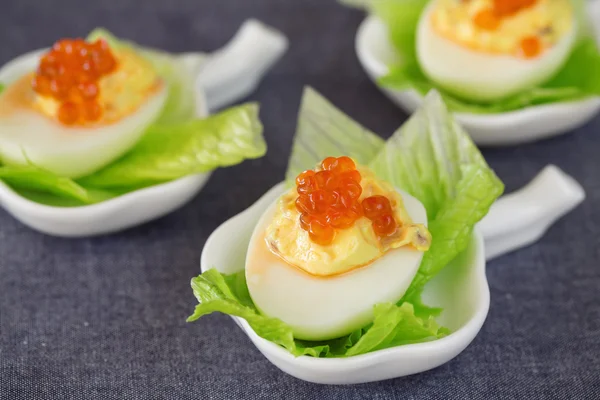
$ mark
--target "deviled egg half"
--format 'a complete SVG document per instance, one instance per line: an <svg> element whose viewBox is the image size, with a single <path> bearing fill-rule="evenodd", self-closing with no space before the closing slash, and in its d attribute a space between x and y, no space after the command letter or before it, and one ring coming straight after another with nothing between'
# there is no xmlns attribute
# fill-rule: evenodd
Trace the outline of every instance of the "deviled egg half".
<svg viewBox="0 0 600 400"><path fill-rule="evenodd" d="M384 302L396 302L403 296L418 270L423 254L430 246L431 236L427 228L427 215L424 207L416 198L397 190L385 181L380 180L368 168L358 165L348 157L328 157L314 169L303 172L296 179L296 185L268 207L255 228L248 247L245 270L248 290L254 303L261 313L281 320L291 326L295 338L309 340L325 340L340 337L369 324L373 319L373 305Z"/></svg>
<svg viewBox="0 0 600 400"><path fill-rule="evenodd" d="M441 87L459 96L477 101L491 101L507 97L535 86L545 81L558 71L570 55L577 36L577 25L574 10L570 0L432 0L420 17L416 34L416 50L418 62L426 76Z"/></svg>
<svg viewBox="0 0 600 400"><path fill-rule="evenodd" d="M30 163L64 177L77 178L93 172L121 156L137 143L148 125L158 118L167 98L167 86L159 76L151 63L127 46L112 47L102 39L91 42L80 39L64 39L55 43L51 49L43 54L31 53L11 62L6 68L20 71L0 94L0 162L7 165L24 165Z"/></svg>

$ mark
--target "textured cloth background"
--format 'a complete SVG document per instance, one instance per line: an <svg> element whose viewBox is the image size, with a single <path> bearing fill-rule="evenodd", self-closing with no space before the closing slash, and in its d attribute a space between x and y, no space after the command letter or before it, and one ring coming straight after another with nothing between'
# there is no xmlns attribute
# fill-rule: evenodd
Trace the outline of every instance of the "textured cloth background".
<svg viewBox="0 0 600 400"><path fill-rule="evenodd" d="M81 36L100 24L119 36L172 51L213 50L224 44L247 17L256 17L284 31L292 41L289 52L251 98L262 102L262 114L269 151L265 158L216 172L200 195L187 206L162 219L121 233L93 239L71 240L48 237L30 230L0 210L0 399L257 399L262 398L309 399L544 399L600 399L600 252L599 248L600 226L600 117L569 135L535 144L483 152L511 192L526 183L549 162L557 164L584 185L588 198L582 206L552 227L537 244L491 262L487 268L492 300L489 316L479 336L458 358L432 371L406 378L355 386L320 386L293 379L270 364L228 317L213 314L192 325L185 322L195 304L188 282L199 270L199 256L206 238L219 224L252 204L263 192L282 179L291 144L302 87L309 83L369 128L388 137L406 118L367 79L356 59L352 41L363 14L340 7L330 0L131 0L74 1L0 0L0 63L65 36Z"/></svg>

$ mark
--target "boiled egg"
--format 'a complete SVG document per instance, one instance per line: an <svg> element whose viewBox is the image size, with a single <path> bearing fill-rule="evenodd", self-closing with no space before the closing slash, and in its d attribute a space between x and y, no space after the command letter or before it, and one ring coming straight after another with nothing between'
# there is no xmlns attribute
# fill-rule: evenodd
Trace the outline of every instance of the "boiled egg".
<svg viewBox="0 0 600 400"><path fill-rule="evenodd" d="M573 8L569 0L433 0L424 10L419 21L416 34L416 51L418 61L425 75L439 86L452 93L469 100L488 102L508 97L531 88L547 80L558 71L568 58L575 42L577 29Z"/></svg>
<svg viewBox="0 0 600 400"><path fill-rule="evenodd" d="M88 43L80 39L74 41L66 40L57 42L49 52L28 54L17 59L0 69L0 78L7 86L0 94L0 162L7 165L19 165L32 164L64 177L77 178L94 172L122 155L135 145L149 125L158 118L167 98L168 88L149 62L130 47L108 48L106 43L102 43L104 50L112 55L103 74L96 72L92 77L84 74L90 67L95 43ZM62 49L60 54L80 52L82 57L63 59L57 55L57 48ZM63 81L41 75L45 64L50 64L48 76L60 76ZM58 87L57 82L70 82L68 86ZM38 90L37 82L42 82L46 87Z"/></svg>
<svg viewBox="0 0 600 400"><path fill-rule="evenodd" d="M386 194L395 205L395 217L403 219L399 233L387 242L373 233L370 221L364 216L358 219L352 227L338 230L336 236L331 243L323 245L314 242L302 227L298 213L291 205L298 196L294 187L267 208L254 229L247 252L245 270L248 290L255 305L264 315L280 319L292 327L295 338L309 340L327 340L343 336L372 322L374 305L386 302L396 302L403 296L416 274L431 237L426 229L427 219L426 211L419 200L382 182L362 179L363 192L361 200L375 193ZM361 169L364 178L369 176L367 171ZM421 249L419 243L427 245Z"/></svg>

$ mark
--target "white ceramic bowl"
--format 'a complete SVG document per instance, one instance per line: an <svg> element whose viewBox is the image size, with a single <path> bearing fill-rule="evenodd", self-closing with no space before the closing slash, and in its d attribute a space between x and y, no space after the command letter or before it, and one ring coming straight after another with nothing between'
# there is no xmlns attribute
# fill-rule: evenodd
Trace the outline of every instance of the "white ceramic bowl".
<svg viewBox="0 0 600 400"><path fill-rule="evenodd" d="M516 111L494 114L455 113L456 119L468 132L476 143L483 146L502 146L520 144L567 133L586 123L600 111L600 98L591 98L584 100L529 107ZM377 79L387 74L389 65L399 58L389 40L386 25L375 16L368 16L358 29L355 44L358 59L368 75L385 95L408 113L414 112L422 103L423 97L414 90L402 91L385 88L377 83ZM589 11L600 39L600 0L592 0Z"/></svg>
<svg viewBox="0 0 600 400"><path fill-rule="evenodd" d="M205 173L186 177L166 183L135 191L94 205L66 208L43 205L29 200L21 196L0 180L0 205L8 212L27 226L47 234L66 237L78 237L104 234L122 230L163 216L177 209L193 198L207 182L211 174ZM210 110L214 110L243 98L253 91L264 75L287 50L287 39L281 34L255 20L248 20L240 29L233 39L222 49L213 54L187 53L180 55L192 72L198 74L196 85L196 112L199 118L207 116ZM16 58L0 69L0 82L9 83L21 76L23 70L30 70L34 68L44 50L37 50Z"/></svg>
<svg viewBox="0 0 600 400"><path fill-rule="evenodd" d="M434 368L452 359L468 346L478 333L487 315L490 301L490 294L485 272L486 260L531 243L539 238L552 223L580 203L586 197L580 185L556 167L548 166L528 185L519 191L498 200L476 230L469 249L427 284L424 295L427 304L445 308L438 321L454 332L443 339L430 342L400 346L353 357L324 359L305 356L295 357L281 347L258 336L243 318L232 317L263 355L284 372L303 380L326 384L353 384L388 379L417 373ZM284 184L279 184L271 189L249 208L221 225L207 240L201 256L201 267L203 271L214 267L225 274L244 270L246 251L254 228L264 211L285 191ZM550 196L554 199L550 202L539 200ZM493 253L487 252L488 244Z"/></svg>

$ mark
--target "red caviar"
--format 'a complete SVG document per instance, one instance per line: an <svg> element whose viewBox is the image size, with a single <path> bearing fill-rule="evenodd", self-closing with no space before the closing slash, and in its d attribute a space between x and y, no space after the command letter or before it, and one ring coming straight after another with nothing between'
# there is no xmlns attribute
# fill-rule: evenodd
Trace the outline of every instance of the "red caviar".
<svg viewBox="0 0 600 400"><path fill-rule="evenodd" d="M532 7L536 4L538 0L493 0L493 10L495 15L501 18L511 16L526 8Z"/></svg>
<svg viewBox="0 0 600 400"><path fill-rule="evenodd" d="M352 227L356 221L364 215L373 221L373 228L377 235L386 236L394 232L397 227L389 200L383 196L372 196L365 199L361 203L359 199L362 193L360 182L362 178L353 160L344 156L339 158L331 157L324 159L317 170L308 170L299 174L296 179L296 187L298 194L295 204L297 209L300 213L300 225L302 229L308 232L311 240L315 243L322 245L328 245L333 241L336 229L346 229Z"/></svg>
<svg viewBox="0 0 600 400"><path fill-rule="evenodd" d="M71 125L81 122L92 122L100 119L103 111L101 106L97 99L100 93L99 82L101 78L114 72L117 62L106 41L100 39L92 43L88 43L82 39L62 39L54 44L51 50L43 56L32 82L33 89L42 96L52 97L60 103L57 114L58 121L66 125Z"/></svg>
<svg viewBox="0 0 600 400"><path fill-rule="evenodd" d="M482 30L491 31L498 29L503 19L510 17L527 8L533 7L539 0L493 0L492 6L481 10L473 16L473 24ZM538 56L542 51L542 44L539 38L535 36L529 36L524 38L520 41L519 50L520 55L526 58L533 58Z"/></svg>
<svg viewBox="0 0 600 400"><path fill-rule="evenodd" d="M474 16L473 21L476 26L484 30L492 31L497 29L499 26L501 21L495 13L493 9L484 9L480 11Z"/></svg>
<svg viewBox="0 0 600 400"><path fill-rule="evenodd" d="M520 43L520 48L522 55L526 58L533 58L537 56L541 53L541 47L542 45L540 39L535 36L529 36L522 39Z"/></svg>
<svg viewBox="0 0 600 400"><path fill-rule="evenodd" d="M376 195L365 198L362 202L363 214L372 221L372 225L375 232L378 236L388 236L395 232L398 226L393 214L391 203L387 197L379 195Z"/></svg>

